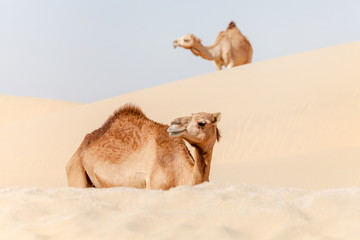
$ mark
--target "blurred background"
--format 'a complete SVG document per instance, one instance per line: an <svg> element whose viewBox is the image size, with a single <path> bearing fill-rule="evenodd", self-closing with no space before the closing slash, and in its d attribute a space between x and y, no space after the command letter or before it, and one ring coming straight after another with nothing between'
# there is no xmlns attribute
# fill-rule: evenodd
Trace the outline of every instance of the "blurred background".
<svg viewBox="0 0 360 240"><path fill-rule="evenodd" d="M212 45L220 31L225 30L230 21L235 21L241 32L248 37L254 49L253 63L291 54L360 40L360 1L350 0L337 1L329 0L312 1L308 0L282 1L240 1L236 0L224 1L136 1L57 0L50 1L40 0L0 0L0 94L9 95L39 97L87 103L170 82L215 71L214 63L195 56L189 51L181 48L173 49L172 44L173 40L188 33L194 33L206 45Z"/></svg>

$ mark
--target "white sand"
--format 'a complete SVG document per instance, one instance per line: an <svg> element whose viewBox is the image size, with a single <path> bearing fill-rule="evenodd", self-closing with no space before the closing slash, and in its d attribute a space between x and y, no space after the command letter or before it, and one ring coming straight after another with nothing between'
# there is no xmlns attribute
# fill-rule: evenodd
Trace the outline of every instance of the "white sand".
<svg viewBox="0 0 360 240"><path fill-rule="evenodd" d="M40 117L14 123L0 128L0 187L0 206L0 225L5 226L6 231L0 231L0 238L53 239L149 239L336 239L359 239L360 235L360 177L359 173L360 163L360 42L346 44L257 63L197 77L89 104L82 104ZM117 188L104 190L94 189L82 190L66 188L65 165L86 134L99 127L114 110L127 102L137 103L149 117L159 122L168 123L176 117L201 111L222 113L221 129L223 138L215 147L210 179L212 183L193 187L180 187L167 192Z"/></svg>

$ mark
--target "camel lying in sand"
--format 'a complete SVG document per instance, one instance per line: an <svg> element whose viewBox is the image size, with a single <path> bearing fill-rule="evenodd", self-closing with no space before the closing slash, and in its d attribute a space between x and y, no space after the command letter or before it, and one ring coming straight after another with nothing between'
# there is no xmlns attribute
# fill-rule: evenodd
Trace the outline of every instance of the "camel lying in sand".
<svg viewBox="0 0 360 240"><path fill-rule="evenodd" d="M226 30L219 33L215 42L212 46L204 46L201 44L201 40L196 37L192 34L188 34L178 39L174 40L173 45L175 49L178 46L186 49L190 49L194 55L199 56L207 60L215 61L215 66L217 70L221 70L223 65L229 68L245 64L251 63L252 59L253 50L251 45L249 41L246 36L242 35L240 31L236 26L234 22L230 22Z"/></svg>
<svg viewBox="0 0 360 240"><path fill-rule="evenodd" d="M137 107L132 105L125 105L114 113L105 123L102 127L87 135L66 166L68 185L74 187L115 187L119 186L152 189L167 189L181 185L195 185L209 180L210 167L214 143L220 139L220 133L217 127L221 114L198 113L191 116L178 118L173 121L170 126L158 123L147 118L143 112ZM185 144L183 139L190 143L195 149L194 159Z"/></svg>

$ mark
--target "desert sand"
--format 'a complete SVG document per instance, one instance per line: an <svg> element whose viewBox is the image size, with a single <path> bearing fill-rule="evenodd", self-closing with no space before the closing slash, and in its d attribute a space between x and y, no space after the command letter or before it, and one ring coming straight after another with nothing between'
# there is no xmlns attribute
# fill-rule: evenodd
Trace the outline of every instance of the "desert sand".
<svg viewBox="0 0 360 240"><path fill-rule="evenodd" d="M61 111L69 107L80 105L80 103L71 102L48 99L30 97L12 96L4 95L0 95L0 110L1 114L0 121L0 127L20 122L39 117L56 112Z"/></svg>
<svg viewBox="0 0 360 240"><path fill-rule="evenodd" d="M360 164L360 41L255 63L204 75L88 104L68 103L56 103L64 109L46 112L30 118L23 117L31 108L22 109L22 117L14 118L19 108L14 105L14 114L2 115L0 130L0 213L0 239L195 239L360 239L360 176L358 172ZM193 187L180 187L166 191L152 191L124 188L102 189L75 189L66 187L65 165L86 134L99 127L114 110L126 103L138 104L150 119L167 124L176 117L202 111L223 113L219 125L223 138L215 147L210 176L210 182ZM36 103L37 109L53 109L46 107L47 99Z"/></svg>

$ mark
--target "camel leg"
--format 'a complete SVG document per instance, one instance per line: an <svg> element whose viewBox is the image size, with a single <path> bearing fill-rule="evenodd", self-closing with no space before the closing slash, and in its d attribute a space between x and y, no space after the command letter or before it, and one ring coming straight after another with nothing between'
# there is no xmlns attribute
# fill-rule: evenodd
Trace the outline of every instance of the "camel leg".
<svg viewBox="0 0 360 240"><path fill-rule="evenodd" d="M222 65L221 62L219 62L215 61L214 64L215 62L215 67L217 71L220 71L222 69Z"/></svg>
<svg viewBox="0 0 360 240"><path fill-rule="evenodd" d="M223 57L224 64L226 67L228 69L232 68L234 66L234 62L232 60L231 56L231 52L227 52L229 53L223 54L222 59Z"/></svg>
<svg viewBox="0 0 360 240"><path fill-rule="evenodd" d="M234 67L234 63L232 62L231 62L227 65L227 69L233 68Z"/></svg>
<svg viewBox="0 0 360 240"><path fill-rule="evenodd" d="M147 176L145 179L145 188L148 189L152 189L150 180L150 176Z"/></svg>
<svg viewBox="0 0 360 240"><path fill-rule="evenodd" d="M66 166L66 170L67 176L68 186L73 187L84 188L91 187L92 185L90 181L82 164L81 159L78 153L76 152L72 158L70 160Z"/></svg>

